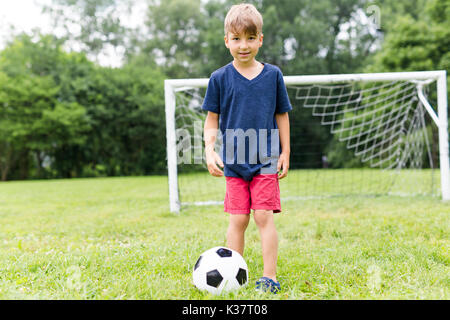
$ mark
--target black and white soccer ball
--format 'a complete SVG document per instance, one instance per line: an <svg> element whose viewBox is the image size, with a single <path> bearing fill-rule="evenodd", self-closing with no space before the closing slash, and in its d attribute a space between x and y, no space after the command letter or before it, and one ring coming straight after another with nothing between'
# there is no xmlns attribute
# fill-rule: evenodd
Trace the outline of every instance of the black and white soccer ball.
<svg viewBox="0 0 450 320"><path fill-rule="evenodd" d="M223 292L237 289L247 284L248 278L248 268L246 263L242 256L237 252L231 249L223 247L214 247L202 253L195 264L193 272L193 281L195 286L201 290L206 290L213 294L219 294Z"/></svg>

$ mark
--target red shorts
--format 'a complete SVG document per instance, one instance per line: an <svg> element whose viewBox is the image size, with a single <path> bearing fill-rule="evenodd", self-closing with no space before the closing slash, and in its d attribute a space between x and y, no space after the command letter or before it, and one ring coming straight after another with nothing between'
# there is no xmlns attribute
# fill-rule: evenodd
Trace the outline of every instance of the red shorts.
<svg viewBox="0 0 450 320"><path fill-rule="evenodd" d="M250 214L250 209L257 210L271 210L275 213L281 212L279 183L277 174L260 174L253 177L252 181L247 181L241 178L235 177L226 177L226 193L224 203L224 211L233 214Z"/></svg>

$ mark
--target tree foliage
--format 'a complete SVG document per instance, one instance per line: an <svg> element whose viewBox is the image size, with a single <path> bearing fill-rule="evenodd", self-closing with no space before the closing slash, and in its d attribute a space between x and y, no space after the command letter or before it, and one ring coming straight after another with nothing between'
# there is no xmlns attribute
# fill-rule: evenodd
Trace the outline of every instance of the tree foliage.
<svg viewBox="0 0 450 320"><path fill-rule="evenodd" d="M373 62L367 69L367 71L409 71L434 70L447 70L450 66L450 1L446 0L433 0L425 3L418 1L423 4L415 10L420 10L420 14L414 14L413 9L410 14L405 14L397 15L393 23L391 24L381 50L373 57Z"/></svg>
<svg viewBox="0 0 450 320"><path fill-rule="evenodd" d="M33 42L29 36L23 34L0 53L0 168L3 180L20 178L65 177L100 175L125 175L159 173L165 168L163 110L163 75L151 60L137 57L123 68L109 68L97 66L80 53L66 53L61 48L61 42L52 36L42 36L38 42Z"/></svg>

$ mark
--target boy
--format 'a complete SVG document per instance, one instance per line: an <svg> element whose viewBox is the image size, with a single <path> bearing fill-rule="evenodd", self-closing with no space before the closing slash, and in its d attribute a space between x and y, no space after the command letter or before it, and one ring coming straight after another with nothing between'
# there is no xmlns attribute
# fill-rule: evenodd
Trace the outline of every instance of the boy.
<svg viewBox="0 0 450 320"><path fill-rule="evenodd" d="M251 208L253 209L254 219L260 233L264 266L263 276L256 283L256 288L265 291L269 290L274 293L281 289L276 277L278 238L272 214L281 211L278 179L284 178L288 173L290 148L288 111L292 110L281 71L276 66L256 61L255 57L263 43L262 24L262 16L252 4L241 4L232 6L225 19L225 44L234 58L232 62L212 73L209 82L202 108L208 111L204 127L205 150L207 166L211 175L218 177L226 176L226 191L224 205L224 211L230 214L229 226L227 232L227 246L243 255L244 247L244 234L249 222ZM223 146L222 158L215 152L214 147L220 119L220 131L223 136Z"/></svg>

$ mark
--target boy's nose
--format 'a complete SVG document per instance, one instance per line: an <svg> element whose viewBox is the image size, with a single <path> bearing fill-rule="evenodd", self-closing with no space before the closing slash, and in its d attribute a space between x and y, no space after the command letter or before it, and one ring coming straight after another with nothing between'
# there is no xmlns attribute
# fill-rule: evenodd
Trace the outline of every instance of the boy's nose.
<svg viewBox="0 0 450 320"><path fill-rule="evenodd" d="M242 49L248 48L248 45L246 41L242 41L240 47Z"/></svg>

